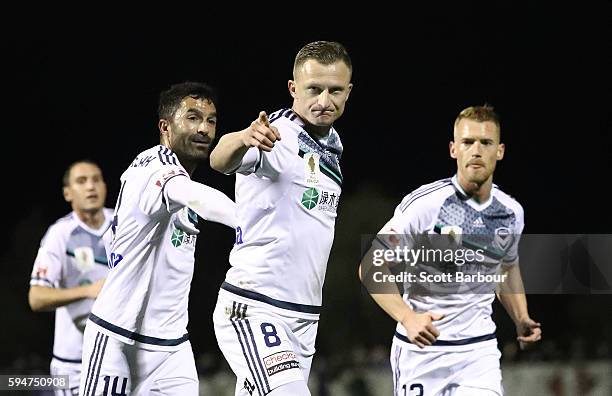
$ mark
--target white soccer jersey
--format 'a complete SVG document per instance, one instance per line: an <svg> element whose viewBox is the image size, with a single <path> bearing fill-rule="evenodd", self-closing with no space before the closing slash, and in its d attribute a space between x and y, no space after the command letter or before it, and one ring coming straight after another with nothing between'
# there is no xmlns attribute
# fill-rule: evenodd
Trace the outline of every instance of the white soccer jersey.
<svg viewBox="0 0 612 396"><path fill-rule="evenodd" d="M339 163L342 148L338 134L332 127L325 142L315 141L304 129L300 118L290 109L282 109L270 115L271 125L277 127L282 138L269 153L253 148L249 149L237 170L235 196L238 209L238 222L236 243L230 254L230 267L220 293L231 292L234 299L253 305L264 304L272 309L288 310L298 317L317 319L322 301L322 291L328 259L333 242L336 214L340 196L342 179Z"/></svg>
<svg viewBox="0 0 612 396"><path fill-rule="evenodd" d="M164 190L166 183L174 177L189 177L188 173L179 162L178 158L168 147L158 145L139 154L121 177L121 190L119 194L110 233L109 263L110 269L108 278L94 305L90 319L97 326L99 331L128 344L136 343L152 350L177 350L185 346L184 342L188 339L186 328L188 321L188 299L194 266L194 255L197 236L187 233L174 225L180 206L171 204Z"/></svg>
<svg viewBox="0 0 612 396"><path fill-rule="evenodd" d="M518 263L518 242L524 226L523 209L518 202L494 185L489 200L483 203L478 203L466 195L454 176L421 187L406 196L396 209L393 217L381 230L375 242L390 250L400 241L396 234L411 248L418 249L414 242L421 235L439 233L442 227L454 226L460 228L464 246L475 241L481 246L497 246L497 250L492 250L482 255L479 262L466 263L459 267L451 262L445 271L472 274L477 272L496 273L501 263L510 264ZM492 309L491 304L496 296L491 288L485 293L453 292L435 293L447 287L475 286L477 282L451 282L434 285L416 281L405 285L404 299L417 312L429 311L445 315L443 319L433 322L440 332L439 340L428 350L456 350L473 348L473 343L495 339L495 325L491 317ZM398 322L396 336L407 342L405 328ZM419 264L415 268L430 268ZM419 348L410 344L415 349Z"/></svg>
<svg viewBox="0 0 612 396"><path fill-rule="evenodd" d="M93 283L106 277L108 270L106 254L102 238L103 233L109 228L112 217L112 210L105 208L103 212L106 219L100 229L93 229L81 221L73 211L50 226L42 240L33 268L30 285L58 288L70 288ZM83 299L55 309L55 326L53 352L54 358L62 362L77 363L81 361L83 334L77 325L81 324L90 312L94 301L93 299Z"/></svg>

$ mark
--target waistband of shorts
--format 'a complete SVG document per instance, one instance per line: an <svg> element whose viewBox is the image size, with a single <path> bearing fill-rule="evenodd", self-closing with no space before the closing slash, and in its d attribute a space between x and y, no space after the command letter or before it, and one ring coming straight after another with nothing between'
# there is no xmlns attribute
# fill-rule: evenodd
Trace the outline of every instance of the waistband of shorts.
<svg viewBox="0 0 612 396"><path fill-rule="evenodd" d="M494 333L485 335L457 340L436 340L431 346L459 346L472 344L486 341L496 339L496 334ZM413 344L408 337L396 331L395 333L395 337L400 340L410 344Z"/></svg>
<svg viewBox="0 0 612 396"><path fill-rule="evenodd" d="M224 281L221 287L221 289L241 297L262 302L273 306L279 308L292 311L309 314L319 315L321 310L320 306L307 305L277 300L251 290L242 289Z"/></svg>
<svg viewBox="0 0 612 396"><path fill-rule="evenodd" d="M164 339L140 334L115 325L102 319L90 312L89 318L92 322L105 329L120 336L133 340L142 344L147 344L159 346L176 346L183 343L189 339L188 333L185 333L182 337L175 339Z"/></svg>
<svg viewBox="0 0 612 396"><path fill-rule="evenodd" d="M52 354L52 358L58 361L65 363L76 363L81 364L82 362L83 361L79 358L80 359L69 359L57 356L58 355Z"/></svg>

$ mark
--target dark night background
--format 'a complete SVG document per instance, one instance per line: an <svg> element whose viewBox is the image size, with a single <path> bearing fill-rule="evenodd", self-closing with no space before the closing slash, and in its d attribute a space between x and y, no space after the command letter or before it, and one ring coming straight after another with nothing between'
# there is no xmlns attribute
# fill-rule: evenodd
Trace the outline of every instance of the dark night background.
<svg viewBox="0 0 612 396"><path fill-rule="evenodd" d="M5 314L0 369L28 368L41 360L45 368L52 350L53 313L32 313L27 304L29 277L38 244L47 227L70 210L61 195L61 177L68 163L86 157L101 163L108 187L107 206L114 207L121 174L137 153L157 143L157 93L172 83L188 80L206 81L218 89L220 98L218 135L246 127L262 109L268 112L292 105L287 89L295 53L307 42L321 39L341 41L352 55L354 87L344 115L336 124L345 145L342 166L345 179L339 210L336 238L328 269L314 367L325 358L330 368L357 348L389 347L394 325L362 290L357 277L361 234L375 233L389 218L402 197L422 184L452 175L456 166L447 154L454 118L466 106L489 102L502 117L502 141L507 145L506 156L499 165L493 180L525 207L526 233L612 233L609 190L611 163L611 4L560 9L558 5L520 6L507 2L483 5L468 3L460 10L421 14L415 10L370 12L367 19L321 20L315 24L308 16L258 29L258 24L236 35L230 32L236 28L178 27L115 28L82 22L74 26L48 21L38 28L3 29L3 70L2 75L4 145L2 268L0 294ZM516 355L516 359L547 359L612 358L612 295L528 295L531 316L543 324L544 341L538 350ZM189 329L195 354L218 353L211 318L219 286L228 267L227 256L233 242L233 230L207 222L198 239L196 267L191 293ZM204 162L193 177L232 196L234 179L214 172ZM498 303L494 305L500 345L513 340L515 327ZM215 358L204 367L215 368Z"/></svg>

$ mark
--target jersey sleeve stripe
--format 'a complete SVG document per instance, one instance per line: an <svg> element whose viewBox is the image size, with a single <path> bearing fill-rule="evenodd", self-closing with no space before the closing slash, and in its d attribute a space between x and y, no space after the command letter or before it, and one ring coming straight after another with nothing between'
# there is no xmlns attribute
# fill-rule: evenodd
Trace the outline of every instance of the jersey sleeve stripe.
<svg viewBox="0 0 612 396"><path fill-rule="evenodd" d="M428 195L436 191L446 187L453 184L449 182L445 182L441 184L436 184L428 188L422 190L418 190L408 195L407 199L400 206L400 210L403 212L413 203L418 199Z"/></svg>
<svg viewBox="0 0 612 396"><path fill-rule="evenodd" d="M180 176L187 177L187 175L180 173L173 175L168 178L165 180L163 185L162 186L162 192L163 192L165 187L168 182L169 181L174 178Z"/></svg>

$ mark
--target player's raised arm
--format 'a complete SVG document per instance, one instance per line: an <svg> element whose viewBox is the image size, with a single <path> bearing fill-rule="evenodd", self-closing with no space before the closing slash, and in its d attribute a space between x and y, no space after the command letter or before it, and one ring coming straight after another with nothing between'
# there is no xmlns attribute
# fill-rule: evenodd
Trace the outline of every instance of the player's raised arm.
<svg viewBox="0 0 612 396"><path fill-rule="evenodd" d="M221 137L217 145L210 155L210 164L213 169L223 173L230 173L236 170L239 166L245 154L249 148L254 147L266 152L270 152L277 140L281 140L281 137L276 127L270 125L266 113L261 111L257 119L252 122L250 126L243 130L226 134Z"/></svg>
<svg viewBox="0 0 612 396"><path fill-rule="evenodd" d="M221 223L233 228L237 226L236 211L236 203L223 193L215 189L191 180L186 177L175 177L167 182L164 189L165 196L168 201L168 207L172 209L179 207L189 207L205 220Z"/></svg>
<svg viewBox="0 0 612 396"><path fill-rule="evenodd" d="M403 300L395 284L385 283L384 288L382 293L373 293L367 288L368 281L366 280L370 275L373 268L373 254L374 246L366 254L362 260L359 267L359 275L360 279L365 285L374 301L390 316L396 321L402 324L406 330L409 341L421 348L432 345L440 335L438 329L434 326L433 321L442 319L443 315L437 314L430 312L417 313ZM385 264L375 267L375 270L387 275L391 274L386 261Z"/></svg>

